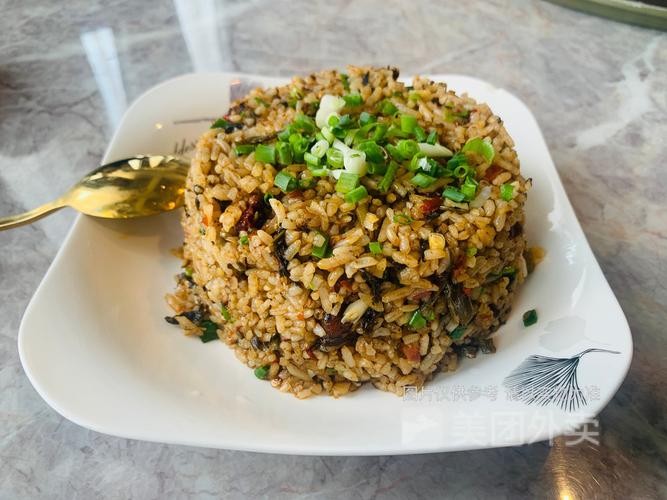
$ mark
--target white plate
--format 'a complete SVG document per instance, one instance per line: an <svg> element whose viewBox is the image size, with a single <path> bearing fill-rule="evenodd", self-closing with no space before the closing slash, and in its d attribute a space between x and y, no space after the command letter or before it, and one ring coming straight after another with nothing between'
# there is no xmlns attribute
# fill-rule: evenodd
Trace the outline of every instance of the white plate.
<svg viewBox="0 0 667 500"><path fill-rule="evenodd" d="M498 353L463 361L457 373L438 375L423 393L409 392L405 399L367 387L338 401L325 396L302 401L276 391L236 360L230 349L220 342L203 344L163 321L169 312L162 297L173 288L173 276L179 272L179 262L169 251L182 243L177 213L127 222L79 217L28 307L20 327L19 350L24 369L37 391L56 411L77 424L107 434L144 440L221 448L297 454L358 455L416 453L517 445L558 435L596 415L616 392L628 369L633 347L627 322L592 253L567 198L534 117L520 99L477 79L453 75L433 76L491 106L515 140L524 175L535 179L527 207L529 244L545 247L547 256L521 290L508 321L497 338ZM230 99L246 93L250 85L273 85L281 81L267 78L221 74L191 74L165 82L140 97L127 112L104 157L104 163L139 153L161 153L187 149L211 121L226 111ZM504 379L530 355L567 359L585 399L567 410L550 401L544 406L528 403L503 385ZM522 327L522 312L534 308L539 312L539 323L529 328ZM578 358L572 357L588 348L602 348L620 353L592 352Z"/></svg>

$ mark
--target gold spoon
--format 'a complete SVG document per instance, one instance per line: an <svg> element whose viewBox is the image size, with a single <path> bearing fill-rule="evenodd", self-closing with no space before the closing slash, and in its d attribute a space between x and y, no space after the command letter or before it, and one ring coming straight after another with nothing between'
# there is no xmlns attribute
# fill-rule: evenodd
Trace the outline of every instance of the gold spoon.
<svg viewBox="0 0 667 500"><path fill-rule="evenodd" d="M184 159L171 156L139 156L118 161L102 166L86 175L66 193L58 199L27 212L12 216L0 218L0 231L30 223L66 206L73 208L85 214L105 218L131 218L152 215L174 209L183 205L183 196L189 163Z"/></svg>

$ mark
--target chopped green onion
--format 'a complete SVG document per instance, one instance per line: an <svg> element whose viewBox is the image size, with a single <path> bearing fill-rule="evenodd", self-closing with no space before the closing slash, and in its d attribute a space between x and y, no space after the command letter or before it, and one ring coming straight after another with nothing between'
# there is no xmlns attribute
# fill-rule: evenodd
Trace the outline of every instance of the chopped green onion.
<svg viewBox="0 0 667 500"><path fill-rule="evenodd" d="M218 326L214 322L210 320L204 320L198 325L203 331L199 338L204 343L206 343L215 340L219 340L218 336L217 331Z"/></svg>
<svg viewBox="0 0 667 500"><path fill-rule="evenodd" d="M330 128L325 126L321 129L321 133L325 140L330 144L335 140L335 137L332 132Z"/></svg>
<svg viewBox="0 0 667 500"><path fill-rule="evenodd" d="M467 177L464 183L460 186L460 190L467 200L471 200L474 199L477 191L478 184L475 180L470 177Z"/></svg>
<svg viewBox="0 0 667 500"><path fill-rule="evenodd" d="M359 106L363 104L363 100L360 94L358 93L353 93L345 95L344 94L343 98L346 104L353 107Z"/></svg>
<svg viewBox="0 0 667 500"><path fill-rule="evenodd" d="M211 126L210 129L213 129L222 128L226 129L233 126L234 124L223 118L219 118L221 119L217 119Z"/></svg>
<svg viewBox="0 0 667 500"><path fill-rule="evenodd" d="M403 132L399 126L392 124L387 129L385 134L387 139L390 139L398 137L399 138L409 138L410 134Z"/></svg>
<svg viewBox="0 0 667 500"><path fill-rule="evenodd" d="M295 116L293 124L296 130L303 132L309 133L313 133L317 130L317 126L312 118L304 114L300 113Z"/></svg>
<svg viewBox="0 0 667 500"><path fill-rule="evenodd" d="M251 144L239 144L234 147L234 151L237 156L247 155L254 151L255 150L255 146Z"/></svg>
<svg viewBox="0 0 667 500"><path fill-rule="evenodd" d="M465 199L465 195L455 188L451 186L447 186L441 195L445 198L447 198L455 202L461 202Z"/></svg>
<svg viewBox="0 0 667 500"><path fill-rule="evenodd" d="M291 146L293 154L293 162L299 163L303 161L304 155L308 148L310 141L305 137L298 133L294 133L289 136L289 142Z"/></svg>
<svg viewBox="0 0 667 500"><path fill-rule="evenodd" d="M288 192L293 191L298 188L298 184L297 179L287 172L283 170L283 171L278 172L274 180L274 185L280 189L284 192Z"/></svg>
<svg viewBox="0 0 667 500"><path fill-rule="evenodd" d="M329 236L325 234L318 231L318 233L314 241L314 245L311 254L315 257L321 259L327 256L328 252Z"/></svg>
<svg viewBox="0 0 667 500"><path fill-rule="evenodd" d="M344 90L348 91L350 90L349 81L349 77L347 74L343 73L340 74L340 79L343 85L344 89Z"/></svg>
<svg viewBox="0 0 667 500"><path fill-rule="evenodd" d="M503 184L500 188L500 194L501 198L505 201L511 201L513 197L514 191L514 186L511 184Z"/></svg>
<svg viewBox="0 0 667 500"><path fill-rule="evenodd" d="M231 321L232 317L231 314L225 305L221 304L221 313L223 317L227 322Z"/></svg>
<svg viewBox="0 0 667 500"><path fill-rule="evenodd" d="M321 165L308 165L308 168L311 174L315 177L325 177L329 175L330 171L328 168L320 166Z"/></svg>
<svg viewBox="0 0 667 500"><path fill-rule="evenodd" d="M427 156L432 157L450 157L453 153L447 148L439 144L419 143L419 150Z"/></svg>
<svg viewBox="0 0 667 500"><path fill-rule="evenodd" d="M290 146L287 142L278 142L275 147L277 158L278 164L283 165L287 165L291 164L292 160L292 150Z"/></svg>
<svg viewBox="0 0 667 500"><path fill-rule="evenodd" d="M468 256L472 256L471 257L476 255L478 251L477 247L473 246L471 246L467 248L466 253Z"/></svg>
<svg viewBox="0 0 667 500"><path fill-rule="evenodd" d="M275 197L270 193L265 193L263 197L264 202L268 205L269 205L269 200Z"/></svg>
<svg viewBox="0 0 667 500"><path fill-rule="evenodd" d="M412 223L413 219L408 215L404 213L395 213L393 217L393 222L396 223L403 225L408 225Z"/></svg>
<svg viewBox="0 0 667 500"><path fill-rule="evenodd" d="M459 164L453 171L454 176L458 178L462 178L467 177L471 170L471 168L469 165L465 164Z"/></svg>
<svg viewBox="0 0 667 500"><path fill-rule="evenodd" d="M261 380L265 380L267 377L269 373L270 366L268 365L258 366L254 371L254 374L257 378Z"/></svg>
<svg viewBox="0 0 667 500"><path fill-rule="evenodd" d="M341 128L349 128L353 126L353 122L350 116L350 115L347 114L340 117L336 125Z"/></svg>
<svg viewBox="0 0 667 500"><path fill-rule="evenodd" d="M423 128L419 126L416 126L413 131L415 138L418 142L422 142L426 141L427 137L427 136Z"/></svg>
<svg viewBox="0 0 667 500"><path fill-rule="evenodd" d="M369 249L372 254L377 255L382 254L383 251L380 243L376 241L368 243Z"/></svg>
<svg viewBox="0 0 667 500"><path fill-rule="evenodd" d="M396 146L398 153L405 159L411 159L415 155L420 152L419 144L413 140L399 140Z"/></svg>
<svg viewBox="0 0 667 500"><path fill-rule="evenodd" d="M345 194L350 192L359 186L359 175L354 173L346 172L342 172L336 184L335 188L336 192Z"/></svg>
<svg viewBox="0 0 667 500"><path fill-rule="evenodd" d="M327 122L328 126L334 128L332 127L337 127L339 122L340 122L340 118L337 114L333 114L328 117Z"/></svg>
<svg viewBox="0 0 667 500"><path fill-rule="evenodd" d="M501 276L510 277L514 277L517 271L515 267L513 266L506 266L502 268L501 272Z"/></svg>
<svg viewBox="0 0 667 500"><path fill-rule="evenodd" d="M365 153L367 161L373 163L383 163L385 160L385 153L382 147L379 146L376 142L372 141L366 141L359 144L356 149Z"/></svg>
<svg viewBox="0 0 667 500"><path fill-rule="evenodd" d="M435 130L432 130L429 134L425 140L426 143L431 145L436 144L438 138L437 133Z"/></svg>
<svg viewBox="0 0 667 500"><path fill-rule="evenodd" d="M433 184L437 179L435 178L420 172L410 179L410 182L415 185L422 188L426 188Z"/></svg>
<svg viewBox="0 0 667 500"><path fill-rule="evenodd" d="M260 144L256 147L255 154L255 159L260 162L271 164L275 164L275 147L266 145Z"/></svg>
<svg viewBox="0 0 667 500"><path fill-rule="evenodd" d="M417 91L410 91L408 95L408 100L409 100L413 102L419 101L421 98L421 94Z"/></svg>
<svg viewBox="0 0 667 500"><path fill-rule="evenodd" d="M303 156L304 158L304 162L308 165L318 166L320 161L320 158L309 152L305 152Z"/></svg>
<svg viewBox="0 0 667 500"><path fill-rule="evenodd" d="M190 267L185 267L183 273L186 277L191 278L192 278L193 274L193 269Z"/></svg>
<svg viewBox="0 0 667 500"><path fill-rule="evenodd" d="M378 123L374 130L373 135L369 138L372 140L376 142L382 140L387 132L389 127L386 124L382 123Z"/></svg>
<svg viewBox="0 0 667 500"><path fill-rule="evenodd" d="M470 110L463 110L459 112L452 111L451 109L446 109L444 113L444 118L446 122L451 123L456 121L459 119L467 119L470 114Z"/></svg>
<svg viewBox="0 0 667 500"><path fill-rule="evenodd" d="M413 133L414 130L418 125L416 117L406 114L401 114L400 117L400 126L402 131L406 133Z"/></svg>
<svg viewBox="0 0 667 500"><path fill-rule="evenodd" d="M452 156L447 162L447 167L452 171L456 169L460 165L467 165L467 159L464 153L458 152Z"/></svg>
<svg viewBox="0 0 667 500"><path fill-rule="evenodd" d="M346 134L343 142L348 146L351 146L359 130L360 129L349 129Z"/></svg>
<svg viewBox="0 0 667 500"><path fill-rule="evenodd" d="M483 157L487 163L491 163L493 159L495 154L494 149L490 141L482 139L481 137L477 137L467 141L463 147L461 151L465 153L469 151L477 154Z"/></svg>
<svg viewBox="0 0 667 500"><path fill-rule="evenodd" d="M386 116L391 116L398 112L398 108L389 100L385 99L378 104L378 109L380 113Z"/></svg>
<svg viewBox="0 0 667 500"><path fill-rule="evenodd" d="M460 339L463 335L466 329L466 327L462 325L458 325L450 334L450 337L455 340L456 340Z"/></svg>
<svg viewBox="0 0 667 500"><path fill-rule="evenodd" d="M278 133L277 136L278 140L283 141L288 141L290 136L294 131L292 127L290 125Z"/></svg>
<svg viewBox="0 0 667 500"><path fill-rule="evenodd" d="M329 143L326 139L322 139L315 143L312 147L310 152L317 158L322 158L326 153L329 148Z"/></svg>
<svg viewBox="0 0 667 500"><path fill-rule="evenodd" d="M377 118L369 113L364 111L359 116L359 125L362 127L372 123L375 123L377 120Z"/></svg>
<svg viewBox="0 0 667 500"><path fill-rule="evenodd" d="M343 168L344 164L344 157L343 152L339 150L334 148L329 148L326 153L327 160L327 164L334 168Z"/></svg>
<svg viewBox="0 0 667 500"><path fill-rule="evenodd" d="M347 193L345 196L345 201L349 203L356 203L367 197L368 193L366 189L362 184Z"/></svg>
<svg viewBox="0 0 667 500"><path fill-rule="evenodd" d="M239 238L239 242L243 245L248 245L249 243L249 237L246 235L241 235Z"/></svg>
<svg viewBox="0 0 667 500"><path fill-rule="evenodd" d="M367 173L371 175L383 175L386 173L387 169L387 165L384 163L373 163L369 162L368 164L367 162Z"/></svg>
<svg viewBox="0 0 667 500"><path fill-rule="evenodd" d="M423 316L420 310L415 310L410 319L408 323L410 327L416 330L421 329L425 327L427 323L427 319Z"/></svg>
<svg viewBox="0 0 667 500"><path fill-rule="evenodd" d="M399 166L395 161L391 161L382 179L378 185L378 189L383 193L387 192L391 186L394 180L397 171Z"/></svg>
<svg viewBox="0 0 667 500"><path fill-rule="evenodd" d="M538 321L538 317L537 313L535 309L532 309L525 312L522 317L524 326L526 327L530 326L534 324Z"/></svg>

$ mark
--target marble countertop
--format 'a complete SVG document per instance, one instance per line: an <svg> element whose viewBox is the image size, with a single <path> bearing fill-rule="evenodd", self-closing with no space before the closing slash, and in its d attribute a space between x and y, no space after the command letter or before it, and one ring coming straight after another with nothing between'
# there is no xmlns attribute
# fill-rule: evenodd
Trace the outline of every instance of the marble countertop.
<svg viewBox="0 0 667 500"><path fill-rule="evenodd" d="M266 455L153 444L110 437L78 427L58 415L34 392L18 360L16 337L24 309L58 249L75 214L67 210L28 226L0 234L0 498L201 498L227 497L463 498L610 498L614 497L657 498L667 496L667 394L664 389L667 346L665 331L667 320L667 35L592 17L539 1L372 1L216 2L212 0L51 2L0 0L0 214L16 213L48 201L97 164L124 109L142 92L163 80L185 72L221 70L284 76L353 63L394 64L405 73L461 73L485 79L520 96L536 114L564 184L594 251L627 316L635 341L634 359L627 379L600 417L600 444L539 443L515 448L399 457L303 457ZM101 37L112 41L105 51L94 43Z"/></svg>

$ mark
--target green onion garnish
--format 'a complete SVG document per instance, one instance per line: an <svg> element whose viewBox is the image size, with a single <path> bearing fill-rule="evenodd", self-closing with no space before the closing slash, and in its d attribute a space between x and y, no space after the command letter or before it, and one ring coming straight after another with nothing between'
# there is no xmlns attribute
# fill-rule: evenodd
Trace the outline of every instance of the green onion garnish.
<svg viewBox="0 0 667 500"><path fill-rule="evenodd" d="M190 267L185 267L183 273L186 277L191 278L192 278L193 274L193 269Z"/></svg>
<svg viewBox="0 0 667 500"><path fill-rule="evenodd" d="M231 321L232 317L226 306L221 304L221 313L223 317L227 322Z"/></svg>
<svg viewBox="0 0 667 500"><path fill-rule="evenodd" d="M538 321L538 317L537 313L535 309L531 309L531 310L525 312L522 317L524 326L526 327L530 326L534 324Z"/></svg>
<svg viewBox="0 0 667 500"><path fill-rule="evenodd" d="M346 172L342 172L336 184L335 188L336 192L345 194L350 192L359 186L359 175L354 173Z"/></svg>
<svg viewBox="0 0 667 500"><path fill-rule="evenodd" d="M376 241L368 243L369 249L372 254L377 255L382 254L383 251L380 243Z"/></svg>
<svg viewBox="0 0 667 500"><path fill-rule="evenodd" d="M416 330L421 329L425 327L427 323L427 319L423 316L420 310L416 310L412 315L408 323L410 327Z"/></svg>
<svg viewBox="0 0 667 500"><path fill-rule="evenodd" d="M344 164L344 157L343 153L339 150L334 148L329 148L326 153L327 160L327 164L336 169L343 168Z"/></svg>
<svg viewBox="0 0 667 500"><path fill-rule="evenodd" d="M386 116L391 116L398 112L398 108L390 101L387 98L378 104L378 109L380 113Z"/></svg>
<svg viewBox="0 0 667 500"><path fill-rule="evenodd" d="M318 231L318 233L314 241L314 245L311 254L315 257L321 259L326 257L328 253L329 236L325 234Z"/></svg>
<svg viewBox="0 0 667 500"><path fill-rule="evenodd" d="M310 165L315 166L319 166L320 160L320 158L309 152L305 152L303 156L304 160L305 163L310 166Z"/></svg>
<svg viewBox="0 0 667 500"><path fill-rule="evenodd" d="M510 184L503 184L500 188L500 197L505 201L511 201L513 197L514 190L514 186Z"/></svg>
<svg viewBox="0 0 667 500"><path fill-rule="evenodd" d="M278 140L283 141L288 141L290 136L294 131L290 125L278 133L277 136Z"/></svg>
<svg viewBox="0 0 667 500"><path fill-rule="evenodd" d="M387 133L388 127L386 124L382 123L378 123L374 130L373 135L369 138L372 140L376 142L380 141L384 138L386 133Z"/></svg>
<svg viewBox="0 0 667 500"><path fill-rule="evenodd" d="M223 128L226 129L232 126L233 126L233 124L225 119L221 118L214 121L210 128L211 129Z"/></svg>
<svg viewBox="0 0 667 500"><path fill-rule="evenodd" d="M454 176L458 178L464 178L470 173L471 169L470 165L464 164L459 164L453 171Z"/></svg>
<svg viewBox="0 0 667 500"><path fill-rule="evenodd" d="M427 143L432 145L436 144L438 138L437 134L435 130L432 130L427 137L425 141Z"/></svg>
<svg viewBox="0 0 667 500"><path fill-rule="evenodd" d="M321 133L324 139L330 144L335 140L335 137L329 127L326 126L321 129Z"/></svg>
<svg viewBox="0 0 667 500"><path fill-rule="evenodd" d="M345 201L349 203L356 203L362 200L368 196L368 193L366 189L362 184L347 193L345 196Z"/></svg>
<svg viewBox="0 0 667 500"><path fill-rule="evenodd" d="M421 98L421 94L417 91L410 91L408 95L408 100L409 100L413 102L419 101Z"/></svg>
<svg viewBox="0 0 667 500"><path fill-rule="evenodd" d="M467 165L467 159L464 153L458 152L452 156L447 162L447 166L451 171L455 170L458 166L463 165Z"/></svg>
<svg viewBox="0 0 667 500"><path fill-rule="evenodd" d="M345 102L348 106L353 106L353 107L362 105L363 104L363 100L360 94L356 93L352 93L350 94L344 95L343 98Z"/></svg>
<svg viewBox="0 0 667 500"><path fill-rule="evenodd" d="M254 374L257 378L261 380L265 380L267 377L269 372L270 366L268 365L264 365L256 368L255 367Z"/></svg>
<svg viewBox="0 0 667 500"><path fill-rule="evenodd" d="M373 163L383 163L385 160L385 153L382 147L379 146L376 142L372 141L366 141L357 145L356 149L365 153L367 161Z"/></svg>
<svg viewBox="0 0 667 500"><path fill-rule="evenodd" d="M308 133L312 133L316 131L317 127L314 120L310 117L304 114L300 113L294 117L293 125L297 131Z"/></svg>
<svg viewBox="0 0 667 500"><path fill-rule="evenodd" d="M406 133L413 133L414 130L418 125L416 117L411 115L403 114L400 117L400 126L402 131Z"/></svg>
<svg viewBox="0 0 667 500"><path fill-rule="evenodd" d="M458 325L450 334L450 337L455 340L457 340L461 338L464 333L466 329L466 327L462 325Z"/></svg>
<svg viewBox="0 0 667 500"><path fill-rule="evenodd" d="M287 165L291 164L292 160L292 150L290 146L287 142L278 142L275 147L277 158L278 164L283 165Z"/></svg>
<svg viewBox="0 0 667 500"><path fill-rule="evenodd" d="M247 155L254 151L255 150L255 146L251 144L239 144L234 147L234 151L237 156Z"/></svg>
<svg viewBox="0 0 667 500"><path fill-rule="evenodd" d="M419 126L416 126L413 131L415 138L418 142L425 142L427 138L426 132L425 132L423 128Z"/></svg>
<svg viewBox="0 0 667 500"><path fill-rule="evenodd" d="M329 148L329 144L326 138L318 141L313 145L311 149L311 153L318 158L322 158L326 153Z"/></svg>
<svg viewBox="0 0 667 500"><path fill-rule="evenodd" d="M410 159L416 154L420 152L419 146L417 142L413 140L398 140L396 147L399 153L405 160Z"/></svg>
<svg viewBox="0 0 667 500"><path fill-rule="evenodd" d="M241 235L239 238L239 242L243 245L248 245L249 243L249 237L246 235Z"/></svg>
<svg viewBox="0 0 667 500"><path fill-rule="evenodd" d="M455 188L451 186L447 186L441 195L445 198L447 198L455 202L461 202L465 199L465 195Z"/></svg>
<svg viewBox="0 0 667 500"><path fill-rule="evenodd" d="M408 225L412 223L413 219L408 215L404 213L395 213L393 217L393 222L396 223L403 225Z"/></svg>
<svg viewBox="0 0 667 500"><path fill-rule="evenodd" d="M399 166L395 161L391 161L382 179L378 185L378 189L383 193L387 192L391 186L394 180L397 171Z"/></svg>
<svg viewBox="0 0 667 500"><path fill-rule="evenodd" d="M433 184L436 180L436 178L430 176L420 172L410 179L410 182L415 185L422 188L426 188Z"/></svg>
<svg viewBox="0 0 667 500"><path fill-rule="evenodd" d="M203 320L198 326L202 329L202 333L199 338L204 343L219 339L217 332L217 325L213 321L209 320Z"/></svg>
<svg viewBox="0 0 667 500"><path fill-rule="evenodd" d="M298 189L302 189L303 190L312 188L316 183L316 179L312 178L307 178L299 179L298 182Z"/></svg>
<svg viewBox="0 0 667 500"><path fill-rule="evenodd" d="M349 77L347 74L343 73L340 74L340 79L343 85L344 89L344 90L348 91L350 90L349 81Z"/></svg>
<svg viewBox="0 0 667 500"><path fill-rule="evenodd" d="M465 153L469 151L477 154L483 157L487 163L491 163L493 159L495 154L494 149L490 142L491 141L484 140L480 137L476 137L467 141L463 147L461 151Z"/></svg>
<svg viewBox="0 0 667 500"><path fill-rule="evenodd" d="M475 198L476 193L478 184L473 178L467 177L464 182L460 187L460 190L467 200L471 200Z"/></svg>
<svg viewBox="0 0 667 500"><path fill-rule="evenodd" d="M501 272L501 276L512 277L514 277L517 271L515 267L513 266L506 266L502 268Z"/></svg>
<svg viewBox="0 0 667 500"><path fill-rule="evenodd" d="M359 118L359 125L362 127L372 123L375 123L377 120L377 118L369 113L364 111L365 112L360 113Z"/></svg>
<svg viewBox="0 0 667 500"><path fill-rule="evenodd" d="M272 146L261 144L256 147L255 152L255 159L260 162L271 164L275 164L275 148Z"/></svg>
<svg viewBox="0 0 667 500"><path fill-rule="evenodd" d="M284 192L288 192L293 191L298 188L298 184L297 179L287 172L283 170L279 172L274 179L274 185L280 189Z"/></svg>
<svg viewBox="0 0 667 500"><path fill-rule="evenodd" d="M473 246L471 246L467 248L466 253L468 256L472 256L471 257L476 255L478 251L477 247Z"/></svg>

